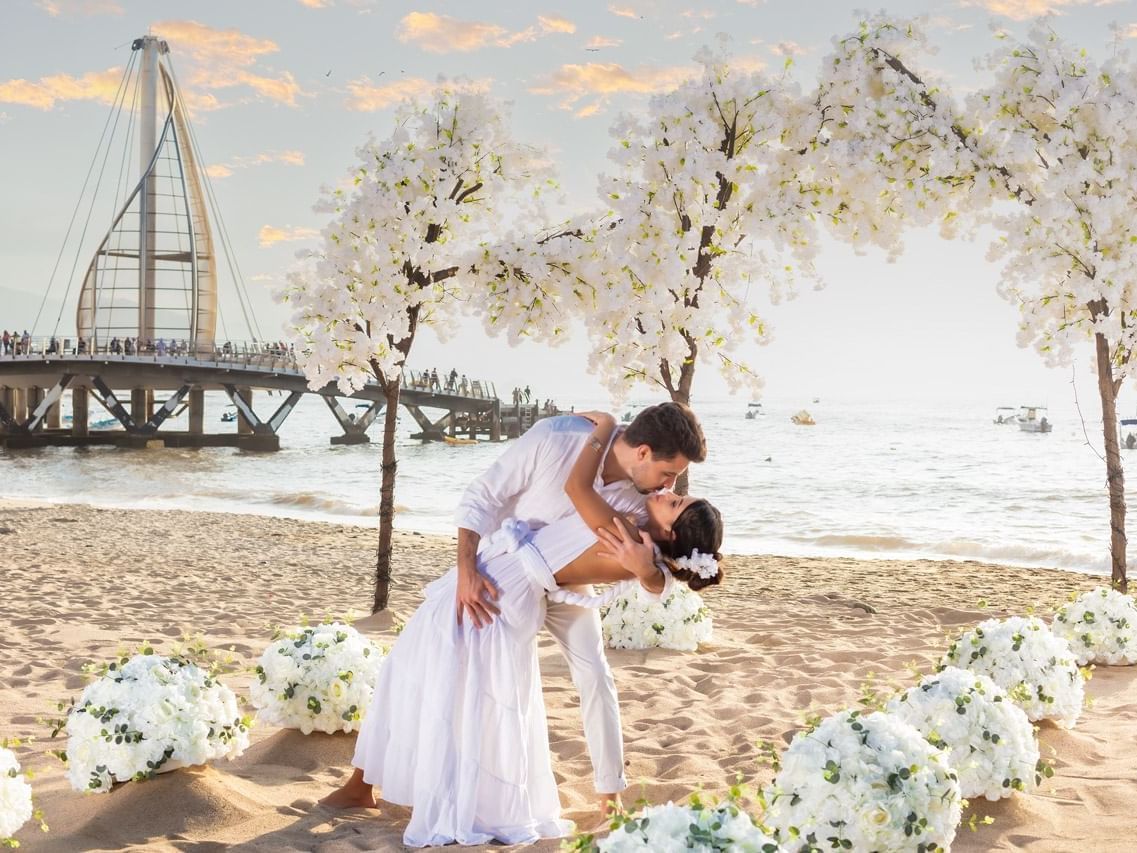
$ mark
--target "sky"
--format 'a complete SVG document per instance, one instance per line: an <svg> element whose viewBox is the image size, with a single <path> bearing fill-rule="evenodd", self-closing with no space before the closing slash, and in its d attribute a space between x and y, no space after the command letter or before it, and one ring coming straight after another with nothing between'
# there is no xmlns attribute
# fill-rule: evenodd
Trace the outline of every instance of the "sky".
<svg viewBox="0 0 1137 853"><path fill-rule="evenodd" d="M777 72L792 57L792 73L807 87L832 38L856 28L855 4L814 0L618 0L614 2L420 3L373 0L2 0L4 24L0 31L0 328L33 328L36 334L73 334L77 284L111 213L96 203L85 242L77 239L88 208L79 206L79 223L62 253L60 249L134 38L150 31L166 39L231 242L264 337L276 338L288 314L271 297L298 250L312 246L324 219L312 209L323 187L340 181L366 137L390 134L394 105L403 97L426 95L439 75L468 78L510 104L516 138L545 147L559 172L566 213L595 208L597 176L608 168L609 126L621 112L643 110L651 94L671 88L695 70L694 53L727 37L736 59ZM1092 353L1087 345L1072 368L1048 369L1036 354L1015 345L1017 311L995 293L1000 269L986 261L986 240L948 242L918 231L908 236L906 253L894 264L874 252L859 257L843 245L826 244L817 265L827 286L770 309L774 340L743 352L766 381L766 399L808 402L812 397L1005 405L1044 403L1061 412L1073 406L1072 375L1084 406L1096 411ZM1137 39L1137 2L1098 0L888 0L882 8L898 16L924 15L937 54L929 60L936 74L961 93L982 82L973 62L994 50L993 26L1019 33L1042 23L1101 59ZM507 388L520 384L564 404L604 398L598 382L586 372L587 342L581 330L558 349L486 339L477 320L471 319L445 344L424 329L411 356L411 366L459 370ZM706 367L696 376L695 400L724 398L726 385ZM243 325L230 280L222 275L222 311L237 338ZM640 386L631 398L649 400L659 393Z"/></svg>

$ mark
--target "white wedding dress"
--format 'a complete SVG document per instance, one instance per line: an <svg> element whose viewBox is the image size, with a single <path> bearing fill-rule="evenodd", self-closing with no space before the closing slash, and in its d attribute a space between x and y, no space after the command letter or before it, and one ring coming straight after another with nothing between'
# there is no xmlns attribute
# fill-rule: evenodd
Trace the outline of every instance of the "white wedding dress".
<svg viewBox="0 0 1137 853"><path fill-rule="evenodd" d="M413 808L403 843L412 847L449 844L522 843L569 834L574 826L560 817L560 801L551 767L547 725L538 665L536 637L544 622L547 598L596 607L636 581L619 583L601 598L558 589L553 574L596 542L596 536L575 513L532 532L525 523L511 519L484 541L478 556L478 569L497 585L499 614L490 625L476 629L468 617L460 628L455 619L456 569L425 587L426 599L410 619L382 665L372 701L359 733L353 763L384 800Z"/></svg>

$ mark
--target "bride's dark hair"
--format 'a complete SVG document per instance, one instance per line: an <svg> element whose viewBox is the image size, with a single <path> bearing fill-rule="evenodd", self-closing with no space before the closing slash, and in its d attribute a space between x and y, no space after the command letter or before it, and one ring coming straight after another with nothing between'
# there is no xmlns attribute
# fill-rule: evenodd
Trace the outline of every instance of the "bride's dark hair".
<svg viewBox="0 0 1137 853"><path fill-rule="evenodd" d="M721 582L723 575L721 566L722 556L719 552L722 543L723 526L720 512L706 499L696 499L683 510L672 525L673 539L657 543L667 562L668 568L676 579L686 582L694 592ZM690 556L695 549L702 554L711 554L719 565L716 575L710 578L704 578L687 569L679 568L673 561L678 558Z"/></svg>

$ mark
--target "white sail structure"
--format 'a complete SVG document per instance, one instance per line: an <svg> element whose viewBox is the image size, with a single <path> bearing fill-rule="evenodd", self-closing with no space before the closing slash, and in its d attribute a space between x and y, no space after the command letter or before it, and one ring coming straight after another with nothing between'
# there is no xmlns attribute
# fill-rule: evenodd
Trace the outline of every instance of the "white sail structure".
<svg viewBox="0 0 1137 853"><path fill-rule="evenodd" d="M202 175L184 109L169 62L167 43L151 35L135 40L133 50L142 51L138 82L140 178L126 197L88 267L79 296L77 315L78 335L96 348L116 337L138 338L140 344L161 339L184 341L194 352L210 352L214 345L217 314L217 270Z"/></svg>

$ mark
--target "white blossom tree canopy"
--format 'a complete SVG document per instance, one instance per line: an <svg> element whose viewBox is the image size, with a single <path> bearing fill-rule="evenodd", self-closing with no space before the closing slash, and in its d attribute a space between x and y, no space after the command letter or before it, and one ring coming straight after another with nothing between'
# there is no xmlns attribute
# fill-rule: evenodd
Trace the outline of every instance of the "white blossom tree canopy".
<svg viewBox="0 0 1137 853"><path fill-rule="evenodd" d="M561 293L579 301L593 346L590 367L617 398L625 395L631 383L642 381L664 387L674 398L687 402L696 361L715 363L732 388L761 386L760 378L735 356L743 341L766 342L770 329L748 299L751 288L768 287L774 301L793 292L799 277L813 277L814 225L797 197L786 207L776 155L803 106L792 82L785 77L774 80L732 68L726 59L703 52L701 76L651 100L645 116L622 115L610 130L617 143L609 155L617 168L615 175L601 177L600 194L607 211L585 223L573 223L554 241L563 258L557 269Z"/></svg>
<svg viewBox="0 0 1137 853"><path fill-rule="evenodd" d="M538 150L516 143L510 135L504 110L483 94L440 87L428 105L406 103L397 110L395 132L381 142L371 140L357 151L358 163L350 173L348 186L326 191L318 210L332 214L322 233L322 245L290 279L282 297L296 308L291 322L301 342L301 361L313 389L334 381L345 394L357 390L371 378L397 375L417 325L428 323L444 336L451 328L460 304L501 287L500 270L481 263L484 246L512 221L540 221L542 196L553 184L548 163Z"/></svg>

